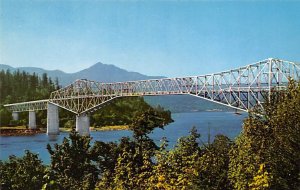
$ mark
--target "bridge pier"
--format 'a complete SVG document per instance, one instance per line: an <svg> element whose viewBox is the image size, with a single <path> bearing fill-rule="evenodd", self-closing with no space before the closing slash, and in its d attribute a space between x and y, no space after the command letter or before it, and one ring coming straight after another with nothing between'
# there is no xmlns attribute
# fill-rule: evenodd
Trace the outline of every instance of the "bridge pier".
<svg viewBox="0 0 300 190"><path fill-rule="evenodd" d="M29 125L29 129L36 129L36 115L35 111L29 111L29 123L28 127Z"/></svg>
<svg viewBox="0 0 300 190"><path fill-rule="evenodd" d="M20 120L19 119L19 113L17 112L12 112L12 117L14 121Z"/></svg>
<svg viewBox="0 0 300 190"><path fill-rule="evenodd" d="M54 105L55 104L48 103L47 108L47 134L50 135L55 135L59 134L59 121L58 106Z"/></svg>
<svg viewBox="0 0 300 190"><path fill-rule="evenodd" d="M89 116L85 114L80 114L82 115L76 115L76 131L81 135L85 136L89 136L90 134L90 120Z"/></svg>

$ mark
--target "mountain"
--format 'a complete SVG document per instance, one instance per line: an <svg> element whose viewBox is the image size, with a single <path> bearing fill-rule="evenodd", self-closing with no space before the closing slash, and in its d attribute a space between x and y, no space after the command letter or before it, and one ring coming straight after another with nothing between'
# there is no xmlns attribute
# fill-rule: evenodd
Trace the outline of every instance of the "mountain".
<svg viewBox="0 0 300 190"><path fill-rule="evenodd" d="M151 79L160 78L165 78L162 76L149 76L141 74L137 72L131 72L112 65L104 64L99 62L94 65L86 69L73 73L66 73L62 71L58 70L46 70L41 68L33 67L19 67L15 68L8 65L0 64L0 70L5 70L9 69L12 73L17 70L24 71L30 73L37 73L40 77L43 73L47 73L47 75L53 79L57 78L62 86L65 86L71 83L77 79L85 79L97 81L102 82L117 82L137 80Z"/></svg>

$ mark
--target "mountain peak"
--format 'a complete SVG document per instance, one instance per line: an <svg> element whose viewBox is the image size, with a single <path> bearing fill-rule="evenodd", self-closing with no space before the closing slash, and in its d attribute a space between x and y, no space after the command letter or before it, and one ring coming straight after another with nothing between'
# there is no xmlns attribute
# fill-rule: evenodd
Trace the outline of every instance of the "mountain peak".
<svg viewBox="0 0 300 190"><path fill-rule="evenodd" d="M110 64L105 64L101 62L98 62L88 68L89 70L89 68L100 67L112 67L119 68L114 65Z"/></svg>

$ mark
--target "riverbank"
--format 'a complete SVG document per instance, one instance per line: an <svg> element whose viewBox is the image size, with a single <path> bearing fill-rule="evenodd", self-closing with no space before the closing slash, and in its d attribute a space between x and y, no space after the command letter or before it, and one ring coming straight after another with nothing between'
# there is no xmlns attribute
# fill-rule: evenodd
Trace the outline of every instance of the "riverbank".
<svg viewBox="0 0 300 190"><path fill-rule="evenodd" d="M129 126L127 125L117 125L113 126L108 126L94 127L90 127L90 131L113 131L128 130L129 128ZM59 128L61 132L68 132L72 131L72 128Z"/></svg>
<svg viewBox="0 0 300 190"><path fill-rule="evenodd" d="M106 126L98 127L94 128L96 127L91 127L91 130L94 131L113 131L128 130L129 128L129 126L127 125L116 125L114 126Z"/></svg>
<svg viewBox="0 0 300 190"><path fill-rule="evenodd" d="M29 129L24 126L5 127L7 126L3 127L0 127L0 136L26 136L43 133L46 133L46 128ZM130 126L126 125L117 125L115 126L110 126L94 127L90 127L90 130L93 131L113 131L128 130ZM73 129L71 128L59 128L60 132L69 132Z"/></svg>
<svg viewBox="0 0 300 190"><path fill-rule="evenodd" d="M26 126L17 126L13 127L0 127L0 136L27 136L43 133L47 132L45 131L47 130L43 128L31 129L26 128Z"/></svg>

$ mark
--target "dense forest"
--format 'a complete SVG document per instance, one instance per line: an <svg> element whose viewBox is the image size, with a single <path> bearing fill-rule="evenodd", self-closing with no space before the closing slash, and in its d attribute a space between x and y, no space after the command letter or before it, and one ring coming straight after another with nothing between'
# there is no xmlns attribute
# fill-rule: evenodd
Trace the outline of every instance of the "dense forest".
<svg viewBox="0 0 300 190"><path fill-rule="evenodd" d="M45 74L40 77L35 74L30 74L18 71L11 73L9 70L0 72L0 126L17 125L28 125L28 112L21 112L19 121L12 121L11 113L4 108L4 104L14 103L33 100L48 99L51 92L59 88L60 88L59 82L56 78L54 81ZM121 98L111 102L106 106L91 115L91 126L98 127L110 125L128 125L133 122L132 120L136 114L143 110L153 109L161 116L165 118L169 121L171 121L171 114L169 111L165 111L162 107L151 108L151 106L145 102L143 98L139 97L128 97L126 98ZM73 128L75 125L75 115L67 110L61 109L59 110L60 120L60 127ZM46 127L46 111L37 111L37 123L39 127Z"/></svg>
<svg viewBox="0 0 300 190"><path fill-rule="evenodd" d="M55 89L59 88L58 80L53 81L52 79L48 77L46 73L40 77L34 73L35 74L29 74L23 71L23 72L18 70L12 73L8 69L7 71L1 70L0 73L0 100L1 104L5 104L9 103L18 102L29 101L49 98L50 92L54 91Z"/></svg>
<svg viewBox="0 0 300 190"><path fill-rule="evenodd" d="M268 189L289 190L299 189L300 185L300 82L291 81L286 92L273 94L270 102L265 104L264 112L258 112L250 113L248 118L244 122L241 134L234 141L223 135L217 135L212 143L200 143L200 135L193 127L189 136L180 138L174 147L168 147L167 138L162 139L161 145L156 145L149 135L155 127L163 128L166 121L151 109L145 110L137 114L129 126L133 133L132 137L123 137L117 142L104 142L98 141L91 143L91 137L83 137L74 132L70 134L69 138L65 138L61 144L57 144L52 148L49 144L47 148L51 156L51 165L43 165L37 155L27 151L24 157L18 158L13 156L6 162L0 162L1 189L125 189L173 190L182 189L214 189L219 190L234 189L243 190L247 189L260 190Z"/></svg>
<svg viewBox="0 0 300 190"><path fill-rule="evenodd" d="M51 92L59 88L58 80L56 79L54 81L45 74L40 77L35 74L29 74L25 72L21 72L18 70L12 73L8 69L7 71L1 70L0 73L0 126L7 125L11 124L12 120L11 113L6 110L3 106L4 104L15 103L19 102L36 100L49 98L50 92ZM28 122L28 113L24 112L25 113L21 113L20 120L17 124L26 125ZM41 118L46 118L46 113L42 112L37 112L38 124L45 123L46 120L41 121Z"/></svg>

